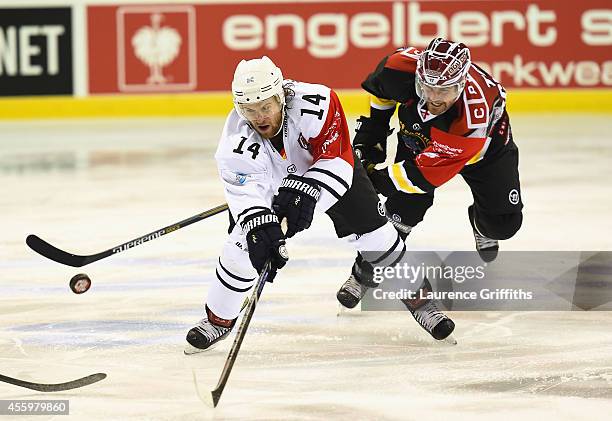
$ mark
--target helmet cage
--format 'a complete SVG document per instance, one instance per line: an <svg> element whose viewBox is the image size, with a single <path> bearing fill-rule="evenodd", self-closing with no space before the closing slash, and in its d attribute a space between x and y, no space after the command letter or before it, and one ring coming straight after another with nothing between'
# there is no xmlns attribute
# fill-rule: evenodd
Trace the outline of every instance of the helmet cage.
<svg viewBox="0 0 612 421"><path fill-rule="evenodd" d="M415 82L415 86L417 93L422 99L427 100L427 95L423 86L433 89L438 89L446 91L451 87L456 100L463 90L468 72L471 65L471 58L469 49L462 43L457 43L439 38L437 38L432 41L424 52L419 57L417 64Z"/></svg>

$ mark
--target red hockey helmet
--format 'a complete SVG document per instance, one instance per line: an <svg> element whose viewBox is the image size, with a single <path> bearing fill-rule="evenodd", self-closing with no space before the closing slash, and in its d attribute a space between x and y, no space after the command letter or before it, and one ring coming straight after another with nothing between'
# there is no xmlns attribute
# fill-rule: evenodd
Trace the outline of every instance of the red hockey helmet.
<svg viewBox="0 0 612 421"><path fill-rule="evenodd" d="M423 85L429 88L437 88L448 91L452 86L451 90L457 99L463 90L467 74L471 65L471 56L468 47L462 43L458 43L440 38L434 38L420 56L417 63L416 76L415 80L417 93L421 98L425 99Z"/></svg>

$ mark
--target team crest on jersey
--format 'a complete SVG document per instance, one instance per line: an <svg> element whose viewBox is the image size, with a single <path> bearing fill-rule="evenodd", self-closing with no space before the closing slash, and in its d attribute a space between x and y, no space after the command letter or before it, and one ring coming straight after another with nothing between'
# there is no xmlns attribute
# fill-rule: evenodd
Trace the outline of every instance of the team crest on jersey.
<svg viewBox="0 0 612 421"><path fill-rule="evenodd" d="M309 150L309 144L301 133L300 132L298 139L298 143L302 149L307 150Z"/></svg>
<svg viewBox="0 0 612 421"><path fill-rule="evenodd" d="M403 123L400 120L400 126L399 137L409 149L416 153L422 152L430 143L430 139L424 134L419 131L423 129L418 123L414 123L411 130Z"/></svg>

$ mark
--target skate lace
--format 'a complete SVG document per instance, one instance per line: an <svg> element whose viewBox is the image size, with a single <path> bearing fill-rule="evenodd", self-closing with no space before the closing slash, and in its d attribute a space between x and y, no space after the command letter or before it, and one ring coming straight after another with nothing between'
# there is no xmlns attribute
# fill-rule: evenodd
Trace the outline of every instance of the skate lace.
<svg viewBox="0 0 612 421"><path fill-rule="evenodd" d="M431 333L435 327L443 320L447 318L445 314L441 311L433 301L429 302L413 312L413 315L416 321L429 332Z"/></svg>
<svg viewBox="0 0 612 421"><path fill-rule="evenodd" d="M208 341L212 342L221 336L230 329L213 325L207 318L203 318L194 329L198 330L203 336L205 336Z"/></svg>
<svg viewBox="0 0 612 421"><path fill-rule="evenodd" d="M343 287L344 290L355 297L362 298L365 294L366 288L361 285L355 278L352 274L344 284Z"/></svg>
<svg viewBox="0 0 612 421"><path fill-rule="evenodd" d="M497 240L486 237L480 234L476 231L474 231L474 234L476 242L477 248L480 250L494 247L498 246L498 242Z"/></svg>

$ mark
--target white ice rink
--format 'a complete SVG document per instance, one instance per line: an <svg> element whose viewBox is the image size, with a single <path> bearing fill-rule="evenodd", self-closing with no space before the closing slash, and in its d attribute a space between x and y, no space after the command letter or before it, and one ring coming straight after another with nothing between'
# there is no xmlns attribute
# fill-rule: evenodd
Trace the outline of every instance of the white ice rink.
<svg viewBox="0 0 612 421"><path fill-rule="evenodd" d="M353 312L337 317L336 291L348 275L354 252L334 235L330 220L319 214L312 228L289 242L290 262L265 289L219 407L210 410L197 398L193 372L202 391L213 388L221 371L231 339L209 353L183 356L185 332L202 316L204 302L227 226L227 214L219 215L120 254L77 269L46 260L26 247L25 238L31 232L66 250L79 254L96 253L225 202L212 157L222 125L222 119L160 119L152 120L0 122L0 374L36 382L57 383L99 372L108 373L107 379L81 389L46 395L0 382L0 399L70 399L70 419L293 420L612 420L612 312L452 312L458 346L436 343L421 330L407 312ZM501 244L502 250L612 250L612 123L609 116L516 116L512 128L519 148L525 219L519 234ZM472 250L473 239L466 212L472 196L460 177L439 189L434 206L407 240L412 249ZM83 295L72 294L67 281L80 271L90 274L93 288Z"/></svg>

